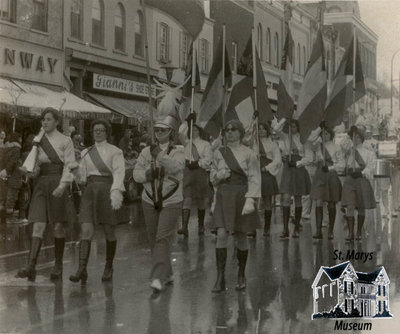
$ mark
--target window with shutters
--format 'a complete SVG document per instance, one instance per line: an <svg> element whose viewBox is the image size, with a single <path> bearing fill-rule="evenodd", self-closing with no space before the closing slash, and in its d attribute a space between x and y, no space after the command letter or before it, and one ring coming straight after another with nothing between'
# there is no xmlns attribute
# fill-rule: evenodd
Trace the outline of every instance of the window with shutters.
<svg viewBox="0 0 400 334"><path fill-rule="evenodd" d="M200 61L199 62L200 68L200 72L204 74L207 74L209 69L209 54L210 50L209 43L206 39L200 39L199 44L199 57Z"/></svg>
<svg viewBox="0 0 400 334"><path fill-rule="evenodd" d="M238 46L237 42L232 42L232 58L233 72L236 73L237 73L238 57Z"/></svg>
<svg viewBox="0 0 400 334"><path fill-rule="evenodd" d="M0 0L0 20L3 20L11 22L15 22L16 20L16 0Z"/></svg>
<svg viewBox="0 0 400 334"><path fill-rule="evenodd" d="M159 25L158 38L158 45L159 55L158 60L163 63L167 63L169 60L169 42L170 44L169 38L170 40L169 31L169 27L168 25L164 23L160 23Z"/></svg>
<svg viewBox="0 0 400 334"><path fill-rule="evenodd" d="M182 69L186 69L188 61L189 47L190 49L189 35L183 32L180 32L180 66Z"/></svg>
<svg viewBox="0 0 400 334"><path fill-rule="evenodd" d="M125 13L124 8L122 4L118 4L115 10L114 19L114 47L116 50L123 51L125 50Z"/></svg>
<svg viewBox="0 0 400 334"><path fill-rule="evenodd" d="M33 0L33 9L32 24L32 28L38 30L47 32L47 24L48 14L47 16L48 8L48 1L46 0Z"/></svg>
<svg viewBox="0 0 400 334"><path fill-rule="evenodd" d="M271 35L269 27L266 32L266 60L269 64L271 61Z"/></svg>
<svg viewBox="0 0 400 334"><path fill-rule="evenodd" d="M92 11L91 15L92 19L92 43L102 46L104 45L104 5L102 0L92 0Z"/></svg>
<svg viewBox="0 0 400 334"><path fill-rule="evenodd" d="M82 1L84 0L72 0L71 5L71 15L70 19L71 29L71 37L81 40L82 40L83 36L83 12Z"/></svg>
<svg viewBox="0 0 400 334"><path fill-rule="evenodd" d="M135 46L135 53L137 56L144 57L144 41L143 20L143 13L140 11L138 11L135 18L135 33L134 38L135 38L134 42Z"/></svg>

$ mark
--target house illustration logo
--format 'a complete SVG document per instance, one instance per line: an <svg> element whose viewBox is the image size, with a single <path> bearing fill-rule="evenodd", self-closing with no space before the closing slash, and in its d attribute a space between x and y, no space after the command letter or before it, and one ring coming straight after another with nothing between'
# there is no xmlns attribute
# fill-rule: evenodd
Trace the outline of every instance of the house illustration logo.
<svg viewBox="0 0 400 334"><path fill-rule="evenodd" d="M351 263L349 261L330 267L321 267L312 285L313 293L313 312L312 319L325 318L391 318L389 303L389 288L390 280L383 266L375 271L368 273L356 272Z"/></svg>

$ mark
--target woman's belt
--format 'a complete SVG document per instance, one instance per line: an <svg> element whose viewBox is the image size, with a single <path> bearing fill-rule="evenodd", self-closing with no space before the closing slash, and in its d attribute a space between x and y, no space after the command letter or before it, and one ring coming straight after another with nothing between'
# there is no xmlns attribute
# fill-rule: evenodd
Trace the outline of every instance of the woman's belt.
<svg viewBox="0 0 400 334"><path fill-rule="evenodd" d="M88 175L87 182L90 183L103 183L112 184L113 182L113 177L110 175L90 175L89 177Z"/></svg>
<svg viewBox="0 0 400 334"><path fill-rule="evenodd" d="M65 165L59 164L49 163L45 163L40 165L40 176L52 176L54 175L61 176L63 172L64 166Z"/></svg>

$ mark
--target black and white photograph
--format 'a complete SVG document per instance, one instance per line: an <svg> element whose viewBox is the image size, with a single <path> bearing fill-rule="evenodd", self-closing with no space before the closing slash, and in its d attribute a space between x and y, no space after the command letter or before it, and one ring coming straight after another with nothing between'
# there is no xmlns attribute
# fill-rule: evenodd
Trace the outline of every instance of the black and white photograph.
<svg viewBox="0 0 400 334"><path fill-rule="evenodd" d="M361 333L399 333L400 321L400 0L0 0L0 333L63 334L320 334L351 331Z"/></svg>

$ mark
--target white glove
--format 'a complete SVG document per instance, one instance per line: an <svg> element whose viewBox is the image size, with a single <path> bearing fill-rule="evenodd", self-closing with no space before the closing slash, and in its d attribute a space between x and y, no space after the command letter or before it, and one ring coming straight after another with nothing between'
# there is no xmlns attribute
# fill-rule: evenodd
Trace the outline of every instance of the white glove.
<svg viewBox="0 0 400 334"><path fill-rule="evenodd" d="M255 211L255 206L254 199L252 198L246 198L245 204L244 204L242 212L242 215L246 215L251 213Z"/></svg>
<svg viewBox="0 0 400 334"><path fill-rule="evenodd" d="M4 169L0 171L0 178L5 179L6 179L8 175L7 176L7 171Z"/></svg>
<svg viewBox="0 0 400 334"><path fill-rule="evenodd" d="M111 206L113 210L117 210L121 208L122 204L123 197L121 191L117 189L113 189L115 190L112 190L110 196L111 202Z"/></svg>
<svg viewBox="0 0 400 334"><path fill-rule="evenodd" d="M33 142L34 143L40 143L40 142L42 138L45 133L43 129L44 128L41 128L39 133L34 137Z"/></svg>

